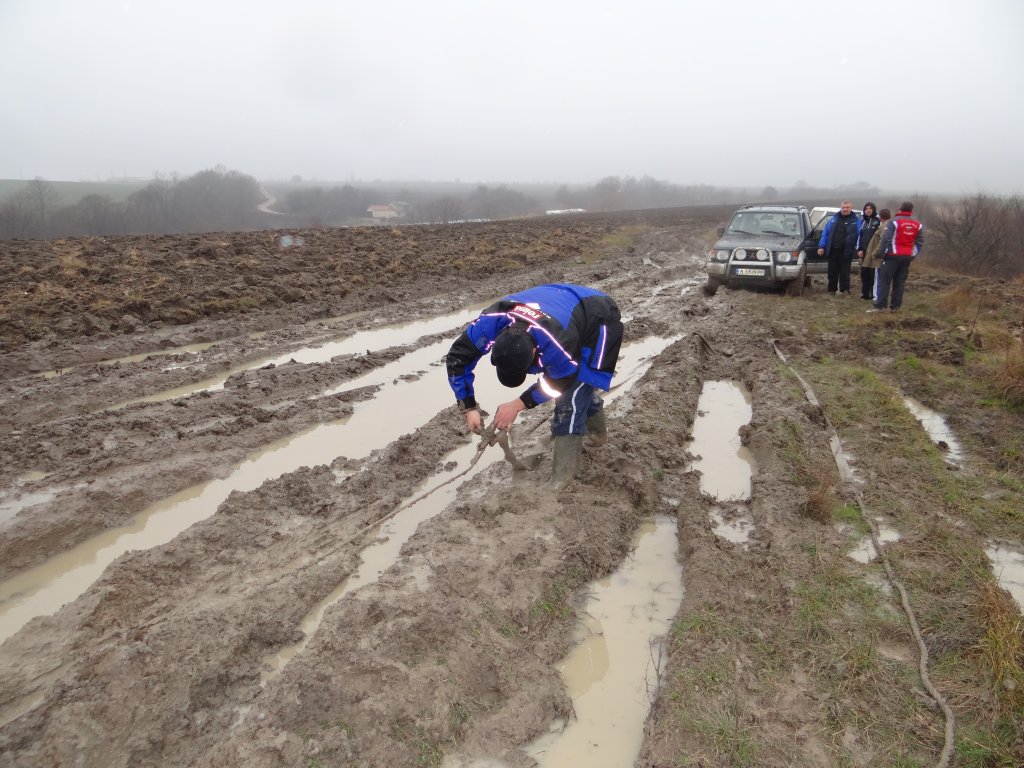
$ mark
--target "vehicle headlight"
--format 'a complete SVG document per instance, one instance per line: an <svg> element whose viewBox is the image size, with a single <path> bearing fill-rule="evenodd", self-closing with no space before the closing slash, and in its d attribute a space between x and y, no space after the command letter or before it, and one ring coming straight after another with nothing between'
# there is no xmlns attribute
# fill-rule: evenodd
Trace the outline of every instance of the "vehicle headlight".
<svg viewBox="0 0 1024 768"><path fill-rule="evenodd" d="M744 248L739 248L734 251L735 258L739 260L745 260L747 257L747 252Z"/></svg>
<svg viewBox="0 0 1024 768"><path fill-rule="evenodd" d="M776 259L778 263L785 264L789 263L793 257L792 253L788 252L776 252Z"/></svg>
<svg viewBox="0 0 1024 768"><path fill-rule="evenodd" d="M717 260L723 262L728 261L730 253L728 250L719 250L715 252L715 256Z"/></svg>
<svg viewBox="0 0 1024 768"><path fill-rule="evenodd" d="M756 256L757 260L762 261L767 261L769 258L769 251L765 249L757 249Z"/></svg>

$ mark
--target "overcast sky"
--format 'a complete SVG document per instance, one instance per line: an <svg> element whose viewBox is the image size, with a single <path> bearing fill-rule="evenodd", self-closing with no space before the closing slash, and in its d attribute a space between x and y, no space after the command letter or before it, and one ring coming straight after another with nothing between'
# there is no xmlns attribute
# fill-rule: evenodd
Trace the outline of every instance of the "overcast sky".
<svg viewBox="0 0 1024 768"><path fill-rule="evenodd" d="M680 184L829 186L864 181L893 191L1022 193L1024 184L1024 3L1019 0L870 2L585 0L322 2L305 0L0 0L0 178L98 179L192 173L220 165L265 179L300 176L322 180L436 180L591 183L605 176L648 176Z"/></svg>

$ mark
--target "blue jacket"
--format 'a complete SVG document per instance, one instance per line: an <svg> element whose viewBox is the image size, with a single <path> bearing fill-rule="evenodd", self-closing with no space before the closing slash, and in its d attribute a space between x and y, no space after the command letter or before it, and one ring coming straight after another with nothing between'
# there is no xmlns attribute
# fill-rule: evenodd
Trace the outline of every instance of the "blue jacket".
<svg viewBox="0 0 1024 768"><path fill-rule="evenodd" d="M520 398L528 409L556 397L577 380L605 390L609 389L622 339L622 327L619 310L611 298L592 288L567 284L547 284L507 296L485 309L452 345L446 361L449 384L462 408L476 407L473 385L475 377L473 371L479 359L490 351L498 335L513 322L523 322L539 351L535 363L530 366L529 374L543 374L538 381L521 394Z"/></svg>
<svg viewBox="0 0 1024 768"><path fill-rule="evenodd" d="M857 213L851 211L850 217L854 220L847 223L847 227L855 227L853 232L848 231L844 246L844 256L851 259L855 256L861 229L862 223ZM817 247L824 249L827 255L830 249L831 240L834 228L842 219L841 212L837 212L828 220Z"/></svg>

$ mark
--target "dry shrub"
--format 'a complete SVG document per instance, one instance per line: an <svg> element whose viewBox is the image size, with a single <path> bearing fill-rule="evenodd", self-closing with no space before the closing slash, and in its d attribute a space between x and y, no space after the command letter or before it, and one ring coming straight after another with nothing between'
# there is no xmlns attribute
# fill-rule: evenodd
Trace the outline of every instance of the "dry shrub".
<svg viewBox="0 0 1024 768"><path fill-rule="evenodd" d="M965 316L972 302L971 290L967 287L957 287L941 296L938 303L939 309L946 315Z"/></svg>
<svg viewBox="0 0 1024 768"><path fill-rule="evenodd" d="M1021 615L1012 597L994 582L986 581L982 588L979 609L981 624L985 629L985 634L979 644L982 661L991 673L995 694L1005 715L1019 718L1024 711L1024 632Z"/></svg>
<svg viewBox="0 0 1024 768"><path fill-rule="evenodd" d="M61 254L58 259L61 269L64 275L71 276L78 274L87 269L86 263L75 254Z"/></svg>
<svg viewBox="0 0 1024 768"><path fill-rule="evenodd" d="M1017 342L1014 346L1008 347L1004 364L997 372L995 376L995 385L1001 396L1011 403L1018 406L1024 406L1024 344Z"/></svg>
<svg viewBox="0 0 1024 768"><path fill-rule="evenodd" d="M808 490L807 498L801 508L801 513L805 516L819 522L826 523L831 522L833 510L837 503L837 498L834 492L835 481L829 465L817 465L801 471L801 482Z"/></svg>

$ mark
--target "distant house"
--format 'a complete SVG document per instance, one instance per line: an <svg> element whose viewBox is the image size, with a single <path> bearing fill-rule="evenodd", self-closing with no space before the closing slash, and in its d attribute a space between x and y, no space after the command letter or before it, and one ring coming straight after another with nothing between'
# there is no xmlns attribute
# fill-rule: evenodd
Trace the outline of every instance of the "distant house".
<svg viewBox="0 0 1024 768"><path fill-rule="evenodd" d="M375 219L386 219L399 217L401 213L397 207L393 204L388 204L384 205L371 205L366 211Z"/></svg>

